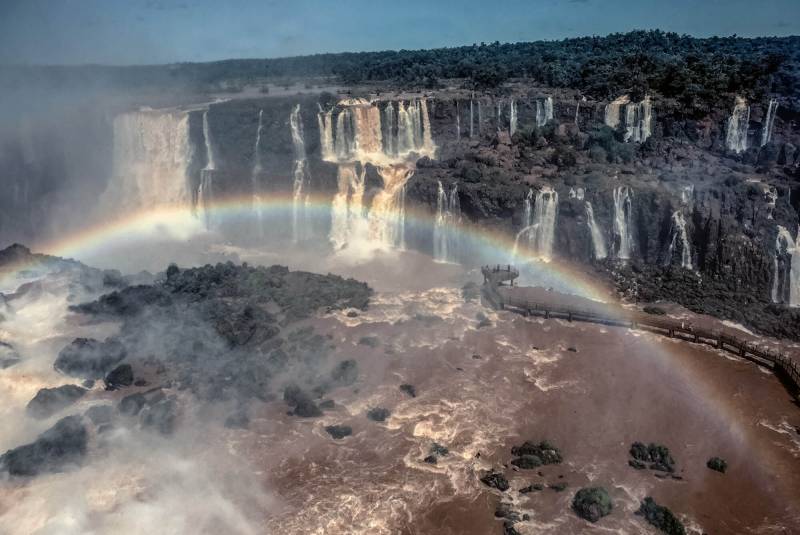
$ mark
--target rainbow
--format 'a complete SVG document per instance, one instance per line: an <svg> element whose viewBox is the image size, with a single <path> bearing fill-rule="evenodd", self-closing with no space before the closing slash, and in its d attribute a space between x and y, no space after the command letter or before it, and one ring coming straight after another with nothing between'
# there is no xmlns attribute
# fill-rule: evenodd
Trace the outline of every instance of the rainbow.
<svg viewBox="0 0 800 535"><path fill-rule="evenodd" d="M186 240L197 232L203 231L200 219L184 206L163 206L139 211L110 220L96 223L57 239L33 244L33 249L37 252L80 260L93 254L100 254L117 243L138 239L146 240L148 236L169 234L174 240ZM700 408L708 418L721 419L730 423L730 439L740 444L746 444L753 431L744 426L734 407L723 394L722 390L710 378L678 365L673 350L666 344L652 343L652 350L636 357L649 359L658 373L668 374L696 398ZM522 249L515 254L518 261L537 264L540 270L575 294L616 305L610 289L592 278L588 272L570 264L556 260L541 263L533 251ZM254 204L252 197L228 199L213 203L207 208L215 218L252 218L257 213L287 216L292 210L292 198L286 195L276 195ZM489 258L494 257L503 262L509 259L514 246L514 240L507 232L465 223L458 232ZM434 214L420 209L407 210L406 219L410 225L433 230ZM310 199L306 206L317 217L329 217L332 208L330 199L317 196ZM762 457L763 463L759 471L765 484L770 480L770 460ZM31 264L9 267L0 276L12 276L31 267Z"/></svg>

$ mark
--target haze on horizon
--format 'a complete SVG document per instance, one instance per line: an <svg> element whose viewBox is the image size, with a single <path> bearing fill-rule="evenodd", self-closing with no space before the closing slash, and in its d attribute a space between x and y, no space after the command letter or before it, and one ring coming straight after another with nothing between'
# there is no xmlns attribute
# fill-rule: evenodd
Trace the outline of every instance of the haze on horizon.
<svg viewBox="0 0 800 535"><path fill-rule="evenodd" d="M408 0L400 4L362 0L327 1L319 0L276 1L236 0L224 6L210 0L65 0L58 2L43 0L3 0L0 4L0 64L149 64L210 61L233 58L280 57L330 52L436 48L494 41L509 42L547 40L656 28L699 37L737 35L745 37L800 35L800 3L795 0L766 0L756 7L751 0L673 0L669 2L650 0L513 0L499 3L471 0L450 3Z"/></svg>

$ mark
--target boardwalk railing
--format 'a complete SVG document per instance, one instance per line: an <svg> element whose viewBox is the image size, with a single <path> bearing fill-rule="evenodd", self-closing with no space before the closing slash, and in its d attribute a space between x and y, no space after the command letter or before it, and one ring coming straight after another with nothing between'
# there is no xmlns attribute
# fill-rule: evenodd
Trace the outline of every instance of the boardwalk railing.
<svg viewBox="0 0 800 535"><path fill-rule="evenodd" d="M794 397L800 396L800 366L790 357L767 347L763 347L720 330L702 328L687 322L645 313L610 307L598 303L598 307L585 307L560 304L555 293L553 299L531 298L525 294L525 288L502 285L503 281L513 281L520 273L511 266L485 266L482 270L484 277L483 295L495 308L512 310L527 315L542 315L546 318L556 317L574 321L583 321L650 331L691 342L707 344L725 350L769 368L786 383Z"/></svg>

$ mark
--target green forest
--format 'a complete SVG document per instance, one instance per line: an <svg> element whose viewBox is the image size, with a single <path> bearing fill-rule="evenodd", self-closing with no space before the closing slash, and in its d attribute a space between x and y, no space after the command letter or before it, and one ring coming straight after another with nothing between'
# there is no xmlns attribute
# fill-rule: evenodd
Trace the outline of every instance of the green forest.
<svg viewBox="0 0 800 535"><path fill-rule="evenodd" d="M241 59L202 63L123 67L92 66L72 67L5 67L7 85L35 78L38 82L59 87L92 83L131 88L158 85L187 85L199 90L267 81L321 77L348 85L379 82L395 84L411 88L436 88L446 80L461 79L464 87L490 91L512 78L523 78L544 86L574 88L593 98L606 99L627 92L635 98L649 92L675 99L696 110L712 106L722 93L739 93L751 98L759 98L768 93L784 95L792 108L799 109L796 100L800 94L800 37L766 38L715 37L703 39L659 31L637 31L628 33L550 41L514 43L482 43L452 48L328 54L271 59Z"/></svg>

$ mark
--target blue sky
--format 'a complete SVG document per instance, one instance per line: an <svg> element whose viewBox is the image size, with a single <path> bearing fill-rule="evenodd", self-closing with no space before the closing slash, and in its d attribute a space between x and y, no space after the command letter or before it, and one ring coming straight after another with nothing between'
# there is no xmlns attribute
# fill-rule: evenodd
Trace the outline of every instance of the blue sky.
<svg viewBox="0 0 800 535"><path fill-rule="evenodd" d="M396 2L377 0L126 0L0 0L0 63L76 64L81 63L133 64L212 60L230 58L276 57L324 52L427 48L496 41L511 42L606 34L619 31L656 28L699 36L739 34L743 36L800 35L800 0L450 0L407 0Z"/></svg>

